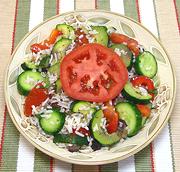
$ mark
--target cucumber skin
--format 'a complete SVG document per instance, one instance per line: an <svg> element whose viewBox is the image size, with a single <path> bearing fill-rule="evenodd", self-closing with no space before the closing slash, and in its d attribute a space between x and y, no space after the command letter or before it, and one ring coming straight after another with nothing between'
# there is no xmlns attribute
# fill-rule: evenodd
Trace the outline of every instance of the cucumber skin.
<svg viewBox="0 0 180 172"><path fill-rule="evenodd" d="M29 68L28 68L25 63L25 62L21 64L21 68L25 71L28 70L33 70Z"/></svg>
<svg viewBox="0 0 180 172"><path fill-rule="evenodd" d="M22 87L19 82L19 78L18 76L17 83L17 88L20 95L22 95L27 96L29 93L29 91L22 88ZM19 76L20 76L20 75L19 74Z"/></svg>
<svg viewBox="0 0 180 172"><path fill-rule="evenodd" d="M65 134L58 134L54 135L54 137L53 142L56 143L67 143L74 144L79 146L88 145L88 142L87 137L82 137L77 135Z"/></svg>
<svg viewBox="0 0 180 172"><path fill-rule="evenodd" d="M76 104L80 101L76 100L72 102L70 106L70 111L73 112L73 109L75 105Z"/></svg>
<svg viewBox="0 0 180 172"><path fill-rule="evenodd" d="M133 65L133 52L130 58L130 62L129 66L126 66L128 70L129 71L130 71ZM109 48L113 49L114 52L115 48L119 48L117 47L121 45L121 44L115 44L109 47ZM123 44L122 44L123 46L127 46ZM128 46L127 49L129 49ZM129 51L131 52L130 49Z"/></svg>
<svg viewBox="0 0 180 172"><path fill-rule="evenodd" d="M34 68L29 68L26 64L26 62L25 62L21 64L21 68L25 71L29 70L36 69L39 67L37 66Z"/></svg>
<svg viewBox="0 0 180 172"><path fill-rule="evenodd" d="M45 56L44 56L40 62L39 67L42 68L48 68L49 66L49 61L51 57L49 56L51 55L47 55Z"/></svg>
<svg viewBox="0 0 180 172"><path fill-rule="evenodd" d="M136 115L136 119L137 123L136 124L135 131L130 134L128 134L128 137L131 137L137 134L142 127L142 117L140 112L135 105L130 102L125 102L129 104L130 107L131 105L131 107L135 113ZM116 105L116 110L118 106L118 104L119 104L123 103L121 102ZM119 113L117 110L116 111ZM119 115L121 116L120 113Z"/></svg>
<svg viewBox="0 0 180 172"><path fill-rule="evenodd" d="M134 64L134 67L137 74L145 76L147 75L143 75L145 74L141 71L139 64L140 64L140 58L142 53L140 53L136 58L136 60ZM147 77L152 78L157 74L158 69L158 65L156 60L153 54L147 51L145 51L151 54L154 58L156 63L156 70L155 74L151 76L147 76Z"/></svg>
<svg viewBox="0 0 180 172"><path fill-rule="evenodd" d="M132 105L136 115L137 122L136 126L136 130L132 133L127 135L129 136L127 137L131 137L137 134L141 128L142 126L142 117L140 112L136 107L135 105L131 104Z"/></svg>
<svg viewBox="0 0 180 172"><path fill-rule="evenodd" d="M118 140L115 142L111 144L107 144L96 139L96 138L94 134L92 126L94 118L95 119L96 118L98 117L96 117L99 111L101 111L102 110L98 110L98 111L96 111L93 117L90 122L90 132L94 139L103 146L111 146L117 144L120 140L121 136L120 138L120 133L119 136L119 140ZM118 134L117 131L116 134ZM114 132L114 134L115 134L115 133ZM110 135L111 135L111 134L110 133Z"/></svg>
<svg viewBox="0 0 180 172"><path fill-rule="evenodd" d="M141 99L141 100L131 96L132 95L130 95L123 89L121 93L123 94L121 95L129 101L136 104L146 104L150 103L150 100L146 99Z"/></svg>
<svg viewBox="0 0 180 172"><path fill-rule="evenodd" d="M129 72L132 68L133 64L133 60L131 58L130 64L127 68Z"/></svg>
<svg viewBox="0 0 180 172"><path fill-rule="evenodd" d="M55 109L51 109L53 110L54 113L54 111L60 114L58 115L61 115L60 120L61 123L59 124L61 125L57 131L55 132L49 132L43 129L43 126L41 124L40 119L41 121L43 117L39 117L39 124L42 129L46 134L53 135L57 134L63 127L65 122L65 115L66 117L65 113L59 112L59 110L54 108Z"/></svg>

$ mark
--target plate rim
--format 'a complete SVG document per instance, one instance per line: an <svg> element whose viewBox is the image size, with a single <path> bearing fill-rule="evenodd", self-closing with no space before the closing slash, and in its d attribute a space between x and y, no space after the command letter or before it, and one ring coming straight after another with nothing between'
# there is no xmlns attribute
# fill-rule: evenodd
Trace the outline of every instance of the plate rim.
<svg viewBox="0 0 180 172"><path fill-rule="evenodd" d="M167 123L172 113L173 108L175 103L176 95L176 77L172 62L169 55L164 47L157 37L143 25L140 23L131 18L124 15L122 15L118 13L105 10L98 10L87 9L83 10L79 10L69 11L65 13L59 14L49 18L39 24L31 30L23 37L14 50L8 61L7 66L5 71L4 84L4 92L5 102L9 113L8 113L11 119L18 130L25 138L29 142L36 148L46 154L62 161L74 164L83 165L101 165L116 162L127 158L135 154L140 151L152 142L159 134ZM17 123L13 114L10 107L9 102L7 98L7 88L8 84L7 82L8 74L8 70L12 60L16 52L25 39L33 32L42 25L60 16L64 16L70 14L81 12L90 12L97 12L108 13L116 15L127 19L137 24L147 31L159 44L167 56L172 72L173 78L173 88L172 101L171 103L168 111L166 117L155 133L142 145L139 146L135 149L120 157L112 158L107 160L99 161L82 161L78 159L76 160L70 159L72 158L61 157L61 155L57 155L45 149L27 136L24 131L20 128L19 124Z"/></svg>

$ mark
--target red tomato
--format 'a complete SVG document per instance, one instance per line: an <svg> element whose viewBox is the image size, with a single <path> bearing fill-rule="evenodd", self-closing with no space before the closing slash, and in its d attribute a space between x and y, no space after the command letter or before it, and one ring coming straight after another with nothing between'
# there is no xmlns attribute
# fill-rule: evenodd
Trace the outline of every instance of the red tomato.
<svg viewBox="0 0 180 172"><path fill-rule="evenodd" d="M48 49L50 48L46 45L44 45L36 43L32 45L31 46L30 48L32 52L36 53L42 50Z"/></svg>
<svg viewBox="0 0 180 172"><path fill-rule="evenodd" d="M129 39L129 37L125 35L117 33L111 33L110 36L110 40L114 43L120 44L121 43L127 43Z"/></svg>
<svg viewBox="0 0 180 172"><path fill-rule="evenodd" d="M43 88L33 88L28 95L25 100L24 109L24 114L27 116L31 116L32 114L32 105L37 106L38 106L48 98L48 93L47 89Z"/></svg>
<svg viewBox="0 0 180 172"><path fill-rule="evenodd" d="M63 90L65 91L67 95L73 98L78 100L82 100L94 102L106 102L113 99L120 93L128 79L128 73L126 68L124 64L117 54L110 49L99 44L88 44L77 48L64 57L61 64L60 69L60 73Z"/></svg>
<svg viewBox="0 0 180 172"><path fill-rule="evenodd" d="M137 41L133 39L129 39L127 43L128 48L136 55L134 56L138 56L140 51L138 46L138 42Z"/></svg>
<svg viewBox="0 0 180 172"><path fill-rule="evenodd" d="M81 29L77 29L75 32L76 37L75 41L76 45L76 47L78 47L84 44L88 44L89 42L87 38L86 39L86 35L85 32Z"/></svg>
<svg viewBox="0 0 180 172"><path fill-rule="evenodd" d="M133 85L134 86L142 86L146 88L149 93L152 97L153 100L154 97L154 93L151 92L154 92L155 89L153 81L149 78L145 76L137 76L139 77L132 78L131 82Z"/></svg>
<svg viewBox="0 0 180 172"><path fill-rule="evenodd" d="M142 116L147 117L149 117L151 112L151 109L146 105L138 104L136 105L139 110L140 111Z"/></svg>
<svg viewBox="0 0 180 172"><path fill-rule="evenodd" d="M118 127L119 120L119 116L117 112L116 113L113 106L108 106L108 108L103 110L103 113L106 119L107 119L107 123L108 123L106 128L109 134L110 134L117 131Z"/></svg>

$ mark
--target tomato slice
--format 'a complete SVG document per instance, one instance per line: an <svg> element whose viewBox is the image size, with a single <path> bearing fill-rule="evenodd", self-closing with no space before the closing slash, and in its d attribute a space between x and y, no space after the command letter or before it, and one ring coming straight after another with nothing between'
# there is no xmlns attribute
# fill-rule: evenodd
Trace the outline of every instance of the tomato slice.
<svg viewBox="0 0 180 172"><path fill-rule="evenodd" d="M141 86L145 87L145 90L146 88L148 92L152 97L153 100L155 95L154 93L153 93L155 89L153 81L149 78L145 76L140 76L132 78L131 82L133 85L134 86Z"/></svg>
<svg viewBox="0 0 180 172"><path fill-rule="evenodd" d="M105 117L107 120L107 124L106 128L108 133L110 134L117 131L118 127L119 120L119 116L117 112L116 113L113 106L107 106L107 108L103 110L103 113Z"/></svg>
<svg viewBox="0 0 180 172"><path fill-rule="evenodd" d="M37 106L41 105L41 103L45 101L48 97L48 90L44 88L33 88L28 95L25 100L24 109L24 114L27 116L31 116L32 114L32 105Z"/></svg>
<svg viewBox="0 0 180 172"><path fill-rule="evenodd" d="M136 105L139 110L140 111L142 116L147 117L149 117L151 112L151 109L146 105L138 104Z"/></svg>
<svg viewBox="0 0 180 172"><path fill-rule="evenodd" d="M67 95L73 98L78 100L82 100L94 102L106 102L113 99L120 93L128 79L128 73L126 68L124 64L117 54L110 49L99 44L93 43L92 44L88 44L77 48L64 57L61 64L60 69L60 73L62 85L63 90L65 91Z"/></svg>

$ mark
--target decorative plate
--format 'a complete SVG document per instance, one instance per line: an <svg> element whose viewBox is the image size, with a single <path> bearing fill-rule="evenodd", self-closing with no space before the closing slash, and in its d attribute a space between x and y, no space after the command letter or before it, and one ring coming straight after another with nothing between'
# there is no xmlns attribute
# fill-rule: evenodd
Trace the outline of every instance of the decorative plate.
<svg viewBox="0 0 180 172"><path fill-rule="evenodd" d="M16 48L9 63L6 74L5 81L5 97L8 109L12 120L17 128L25 138L41 151L53 157L66 162L84 165L93 165L111 163L128 157L138 152L150 143L158 134L169 119L173 106L175 98L176 86L176 82L171 63L169 58L165 50L161 44L153 34L141 25L133 20L121 15L104 11L90 11L87 10L83 11L78 11L66 13L51 18L38 26L26 35ZM115 27L120 32L138 40L145 48L147 50L153 53L157 59L158 65L158 75L155 79L156 84L158 87L158 94L155 100L156 108L143 129L136 135L131 138L126 139L123 143L119 143L107 150L101 150L89 153L85 151L72 153L65 149L57 146L48 138L39 133L37 128L30 124L29 120L23 115L22 97L18 94L16 86L17 75L21 72L20 65L23 59L30 51L30 46L32 43L39 42L47 37L56 24L64 22L64 21L70 23L77 22L89 22L97 24L103 24Z"/></svg>

